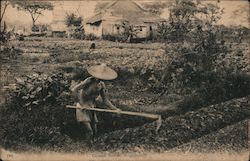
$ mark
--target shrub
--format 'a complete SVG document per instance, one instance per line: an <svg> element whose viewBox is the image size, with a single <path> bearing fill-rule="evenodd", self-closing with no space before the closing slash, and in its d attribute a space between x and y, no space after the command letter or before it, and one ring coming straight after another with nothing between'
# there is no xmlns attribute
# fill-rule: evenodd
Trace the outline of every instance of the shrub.
<svg viewBox="0 0 250 161"><path fill-rule="evenodd" d="M0 50L0 59L4 59L8 58L6 59L11 59L13 60L18 58L19 55L23 53L23 52L24 51L19 48L12 46L10 46L6 44L6 45L3 46Z"/></svg>
<svg viewBox="0 0 250 161"><path fill-rule="evenodd" d="M122 42L126 42L126 41L128 38L128 36L124 34L114 35L106 34L108 35L103 35L103 39L105 40L114 41Z"/></svg>
<svg viewBox="0 0 250 161"><path fill-rule="evenodd" d="M72 14L67 14L65 19L65 23L68 27L72 25L75 26L81 26L82 24L83 18L79 16L78 18L74 13L70 13Z"/></svg>
<svg viewBox="0 0 250 161"><path fill-rule="evenodd" d="M159 24L158 29L158 31L163 40L172 40L176 42L183 41L191 41L194 39L197 32L203 31L212 27L220 19L224 9L220 9L217 5L210 3L205 4L200 2L199 0L175 0L175 2L170 5L170 13L169 22L167 23ZM200 16L204 18L199 18ZM190 38L190 33L192 34Z"/></svg>
<svg viewBox="0 0 250 161"><path fill-rule="evenodd" d="M243 63L235 60L235 55L227 45L226 47L219 28L214 26L214 23L218 21L221 13L220 9L216 6L208 4L207 8L205 8L197 2L192 0L186 1L182 0L175 3L171 10L172 19L169 25L182 36L177 40L183 43L179 43L174 47L173 52L170 56L172 60L167 66L165 70L165 74L162 78L164 86L163 90L181 95L187 95L196 96L195 100L189 99L184 101L185 107L190 109L220 102L237 97L242 97L250 94L245 90L249 88L249 77L245 74L232 74L235 73L242 73L242 69L247 65ZM194 21L194 15L201 12L209 17L215 17L212 19ZM171 36L171 33L168 33L169 26L165 25L162 29L166 30L165 36ZM232 67L232 64L237 64ZM242 51L240 57L242 57ZM185 21L186 25L183 24Z"/></svg>
<svg viewBox="0 0 250 161"><path fill-rule="evenodd" d="M92 40L90 41L96 40L99 38L97 37L93 34L88 34L86 35L85 36L85 40Z"/></svg>
<svg viewBox="0 0 250 161"><path fill-rule="evenodd" d="M85 34L83 29L81 28L77 28L79 29L76 29L74 33L71 35L74 39L78 39L82 40L85 39Z"/></svg>
<svg viewBox="0 0 250 161"><path fill-rule="evenodd" d="M0 45L5 44L11 39L11 35L12 37L14 33L14 27L11 31L7 31L7 26L5 21L4 20L3 26L3 28L1 23L0 34Z"/></svg>
<svg viewBox="0 0 250 161"><path fill-rule="evenodd" d="M16 80L17 84L16 90L10 93L7 105L6 105L0 109L1 121L1 126L0 124L2 130L0 134L1 139L1 145L8 146L8 141L13 141L29 143L34 144L43 144L47 143L52 144L60 144L65 137L60 131L64 124L67 117L65 107L65 100L69 101L69 99L61 99L65 93L68 89L68 82L64 80L63 75L59 73L49 76L44 74L40 74L34 73L34 74L25 76Z"/></svg>
<svg viewBox="0 0 250 161"><path fill-rule="evenodd" d="M65 19L65 23L67 26L68 27L72 29L73 27L73 31L70 35L70 37L77 39L84 39L85 35L85 33L83 25L83 18L81 16L77 17L74 13L70 14L67 14Z"/></svg>

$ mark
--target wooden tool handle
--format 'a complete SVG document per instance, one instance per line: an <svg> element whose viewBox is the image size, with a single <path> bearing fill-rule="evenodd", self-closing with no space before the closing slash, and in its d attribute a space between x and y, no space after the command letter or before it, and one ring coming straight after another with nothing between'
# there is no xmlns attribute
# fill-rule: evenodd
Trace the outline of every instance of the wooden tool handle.
<svg viewBox="0 0 250 161"><path fill-rule="evenodd" d="M149 118L155 119L159 119L160 117L160 115L145 113L135 112L127 111L123 111L111 110L107 109L93 108L85 108L76 106L68 105L65 107L70 108L77 108L87 110L102 112L107 112L112 113L123 114L128 115L139 116Z"/></svg>

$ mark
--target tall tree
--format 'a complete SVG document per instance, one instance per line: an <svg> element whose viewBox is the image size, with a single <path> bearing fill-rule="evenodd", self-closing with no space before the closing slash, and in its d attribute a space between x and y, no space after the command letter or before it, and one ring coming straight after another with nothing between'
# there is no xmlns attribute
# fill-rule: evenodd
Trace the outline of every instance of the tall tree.
<svg viewBox="0 0 250 161"><path fill-rule="evenodd" d="M177 40L190 36L188 36L192 31L196 32L196 28L198 31L202 28L210 28L217 23L219 19L220 19L224 9L220 9L217 5L209 3L203 3L199 1L201 0L175 0L175 4L174 2L170 7L170 11L169 24L165 27L163 26L164 31L167 31L165 36L169 34L171 36L173 36L173 34L178 34L173 38ZM190 41L189 37L188 40Z"/></svg>
<svg viewBox="0 0 250 161"><path fill-rule="evenodd" d="M36 27L36 24L35 24L40 15L42 15L42 12L46 10L53 10L53 6L54 7L52 3L51 2L39 1L16 1L15 4L17 7L17 9L22 10L28 11L30 13L32 20L33 27Z"/></svg>
<svg viewBox="0 0 250 161"><path fill-rule="evenodd" d="M0 20L0 24L2 24L2 21L7 8L10 4L10 1L1 1L0 4L1 2L1 7Z"/></svg>

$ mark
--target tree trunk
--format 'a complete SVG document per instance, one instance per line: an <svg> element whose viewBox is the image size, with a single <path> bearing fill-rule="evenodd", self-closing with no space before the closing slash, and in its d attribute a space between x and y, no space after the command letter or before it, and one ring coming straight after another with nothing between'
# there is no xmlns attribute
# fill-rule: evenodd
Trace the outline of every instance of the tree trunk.
<svg viewBox="0 0 250 161"><path fill-rule="evenodd" d="M1 13L0 18L0 26L2 23L2 21L6 10L8 5L9 5L9 4L6 0L4 4L1 3L1 5L4 5L3 9L3 13L1 10L1 12L0 15ZM1 7L2 9L2 6Z"/></svg>
<svg viewBox="0 0 250 161"><path fill-rule="evenodd" d="M32 32L34 27L35 29L35 21L36 21L34 17L34 14L30 11L28 10L31 16L32 20Z"/></svg>
<svg viewBox="0 0 250 161"><path fill-rule="evenodd" d="M35 27L35 20L33 16L32 17L32 27Z"/></svg>

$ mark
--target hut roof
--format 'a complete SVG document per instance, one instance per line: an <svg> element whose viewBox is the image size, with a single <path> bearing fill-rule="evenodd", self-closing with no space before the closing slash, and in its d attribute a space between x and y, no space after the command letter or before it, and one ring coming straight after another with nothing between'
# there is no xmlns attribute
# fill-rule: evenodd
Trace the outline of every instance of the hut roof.
<svg viewBox="0 0 250 161"><path fill-rule="evenodd" d="M140 23L155 22L162 22L167 21L157 15L148 12L139 6L139 5L132 1L116 1L112 3L107 7L103 10L87 20L86 23L92 24L98 22L98 21L114 19L117 20L122 20L127 21L131 23L142 24Z"/></svg>

